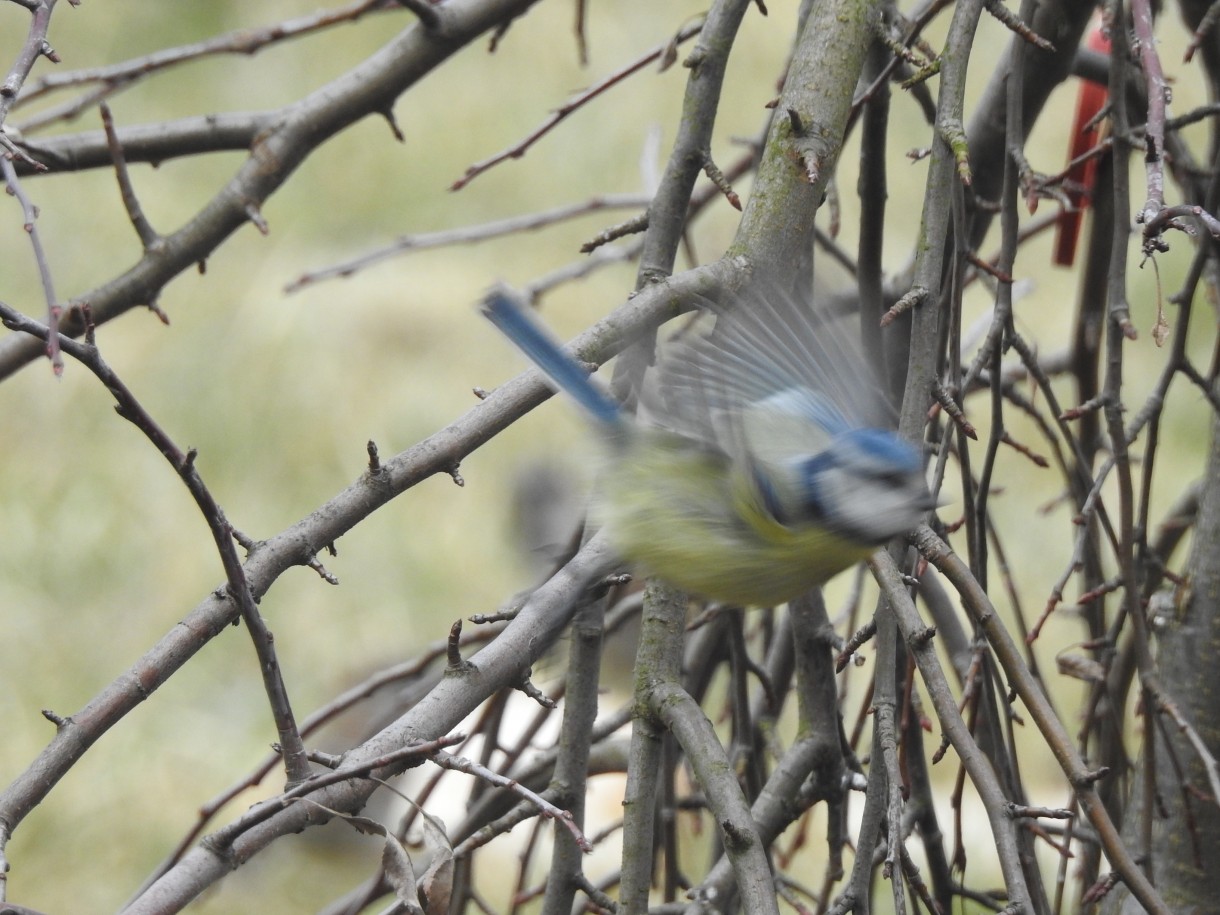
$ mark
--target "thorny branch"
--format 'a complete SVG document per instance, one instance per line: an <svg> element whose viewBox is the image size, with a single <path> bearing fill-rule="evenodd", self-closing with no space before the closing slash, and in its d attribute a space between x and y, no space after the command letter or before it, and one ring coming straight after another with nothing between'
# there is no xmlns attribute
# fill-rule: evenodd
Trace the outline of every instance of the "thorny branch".
<svg viewBox="0 0 1220 915"><path fill-rule="evenodd" d="M1125 696L1135 682L1162 738L1143 752L1143 783L1169 777L1194 846L1207 832L1220 790L1218 755L1189 692L1159 669L1151 632L1193 613L1190 569L1148 540L1155 486L1167 475L1161 427L1173 411L1171 383L1185 377L1201 411L1216 410L1215 369L1186 354L1197 285L1217 294L1208 241L1220 237L1216 190L1194 192L1182 126L1217 114L1213 105L1170 119L1167 75L1157 53L1151 3L1132 0L1130 13L1148 107L1143 127L1127 124L1125 103L1114 104L1112 136L1092 149L1116 212L1099 217L1087 271L1109 276L1107 289L1079 308L1098 307L1109 336L1082 334L1066 358L1045 356L1017 330L1014 286L1039 273L1015 194L1061 196L1066 173L1038 178L1024 140L1049 91L1047 74L1066 73L1083 21L1061 22L1057 5L1014 12L993 2L959 2L940 52L919 37L945 4L927 3L908 23L890 9L883 24L814 4L766 139L721 172L710 153L724 76L748 2L727 0L571 100L521 142L469 168L454 190L508 158L520 158L578 107L606 103L608 90L657 60L666 66L695 34L682 123L665 173L646 197L591 193L583 204L456 229L409 235L361 257L304 273L290 289L354 271L398 252L514 235L616 204L646 212L599 237L641 231L642 241L534 279L530 297L617 258L639 257L638 293L575 342L581 358L598 365L641 338L619 375L636 384L647 374L656 327L770 260L811 275L815 212L829 195L852 211L837 164L857 123L868 179L861 181L862 238L850 311L903 400L900 429L936 452L933 478L960 521L915 532L922 560L901 565L882 552L870 561L885 600L862 620L858 593L836 619L818 602L727 617L714 611L686 633L687 598L656 587L643 602L627 592L616 558L599 536L569 553L531 596L508 603L494 631L460 632L345 693L305 722L305 734L393 683L411 692L334 756L304 748L257 603L290 566L309 566L336 583L317 557L381 506L438 472L457 476L460 462L547 397L533 373L502 386L444 429L388 460L370 442L363 476L301 521L263 542L235 533L197 473L194 451L178 448L96 351L93 326L157 299L169 282L209 258L247 221L268 232L267 202L318 147L370 113L393 121L393 102L482 33L499 42L530 0L455 0L442 4L363 1L158 52L124 63L30 78L38 61L58 58L48 39L53 0L16 0L31 15L30 31L0 91L0 114L71 87L82 93L0 134L6 183L22 207L50 316L44 325L0 305L10 336L0 342L0 377L58 346L92 370L185 482L210 526L228 584L207 597L127 672L72 716L45 713L58 727L49 747L0 795L0 872L10 838L92 745L240 616L255 639L290 787L199 839L212 816L268 773L274 759L205 806L195 827L132 899L130 911L175 911L280 838L361 807L379 783L428 758L448 768L401 787L413 806L390 828L402 843L456 771L473 775L467 819L449 831L460 863L445 890L462 910L497 911L480 876L484 848L529 818L536 828L520 848L512 911L536 890L548 915L569 912L582 898L626 912L697 910L706 903L763 912L804 897L831 911L867 910L879 867L900 910L908 892L949 911L960 897L1003 911L1067 911L1076 900L1129 891L1150 913L1169 911L1144 871L1163 866L1150 840L1153 796L1123 807ZM247 54L403 5L419 20L351 71L278 110L126 127L102 105L103 132L34 139L33 132L172 68L216 54ZM61 304L22 179L42 164L56 171L113 166L123 206L144 250L133 266ZM1200 247L1190 278L1171 300L1177 307L1164 367L1138 411L1128 382L1139 299L1122 269L1128 244L1124 157L1131 142L1143 143L1147 197L1138 212L1148 257L1165 250L1164 229L1184 229ZM519 718L514 693L581 604L574 664L593 664L607 650L586 599L609 594L618 622L644 614L632 699L598 719L596 678ZM884 278L887 130L907 102L888 100L888 81L919 67L916 102L933 125L918 249L907 269ZM226 185L176 230L160 236L142 208L127 166L227 149L246 157ZM985 8L1012 30L1012 50L995 68L1008 117L967 119L965 85L976 24ZM1083 679L1090 693L1077 718L1057 711L1058 686L1041 672L1036 651L1079 621L1052 614L1075 579L1086 635L1056 657L1061 675ZM719 194L746 211L730 252L691 270L676 267L680 250L698 263L691 216ZM563 842L584 851L621 832L622 868L596 874L556 853L543 891L528 874L549 847L537 811L559 822ZM968 834L967 794L981 800L1005 899L964 883L966 863L985 859ZM1114 869L1107 877L1086 860L1076 898L1039 871L1030 850L1043 841L1064 857L1104 854ZM1012 544L1014 533L1074 525L1069 556L1038 556L1060 579L1048 584ZM1024 502L1024 463L1058 476L1071 501L1071 522ZM626 813L600 830L586 821L598 774L626 775ZM1051 788L1031 776L1016 729L1027 715L1064 773ZM1089 346L1105 368L1105 384L1061 410L1054 365L1084 376ZM385 863L327 911L359 910L404 885ZM955 850L940 832L929 766L960 766L951 802ZM984 330L974 339L963 326L968 282L982 274L997 290ZM721 855L706 872L687 872L691 835L707 830ZM825 861L821 886L803 887L790 874L809 849ZM996 211L1004 229L998 257L980 258L981 230ZM1028 635L1022 600L1037 587L1053 596ZM1109 457L1081 432L1092 417L1105 419ZM826 802L825 850L808 827L811 807ZM468 730L461 763L441 752L458 726ZM868 787L862 815L850 816L845 792ZM1125 85L1126 56L1118 40L1112 86ZM911 864L914 844L922 842L929 883ZM583 57L590 25L580 4L577 31ZM1183 184L1180 203L1166 204L1166 178ZM774 842L795 822L791 844L777 855ZM558 708L565 716L561 738L548 736ZM857 843L847 883L841 852ZM922 621L912 593L924 602L935 626ZM952 655L948 673L936 646L943 641ZM692 194L700 170L714 186ZM853 656L872 683L856 684ZM1062 722L1081 720L1076 743ZM309 759L335 770L311 776ZM1044 441L1029 444L1027 418ZM842 89L833 100L813 85Z"/></svg>

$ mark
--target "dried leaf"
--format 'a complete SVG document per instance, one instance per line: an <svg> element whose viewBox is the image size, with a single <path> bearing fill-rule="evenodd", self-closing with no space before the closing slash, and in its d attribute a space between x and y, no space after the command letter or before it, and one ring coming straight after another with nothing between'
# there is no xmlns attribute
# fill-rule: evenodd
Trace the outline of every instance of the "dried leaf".
<svg viewBox="0 0 1220 915"><path fill-rule="evenodd" d="M677 59L678 53L678 37L676 34L667 44L660 58L658 72L663 72L670 68Z"/></svg>
<svg viewBox="0 0 1220 915"><path fill-rule="evenodd" d="M393 834L386 834L382 860L383 871L386 879L394 889L396 898L410 915L425 915L419 903L419 898L416 880L410 856L403 844Z"/></svg>
<svg viewBox="0 0 1220 915"><path fill-rule="evenodd" d="M419 889L426 903L426 915L448 915L455 874L455 863L451 849L440 849L434 856L420 882Z"/></svg>
<svg viewBox="0 0 1220 915"><path fill-rule="evenodd" d="M387 827L376 821L365 817L350 815L343 815L343 818L355 829L359 832L366 835L388 835Z"/></svg>
<svg viewBox="0 0 1220 915"><path fill-rule="evenodd" d="M455 873L455 866L451 843L448 837L443 821L420 809L423 819L425 844L434 850L434 854L427 870L420 881L420 891L426 903L426 915L448 915Z"/></svg>
<svg viewBox="0 0 1220 915"><path fill-rule="evenodd" d="M1152 330L1152 337L1157 347L1163 347L1168 339L1170 334L1171 327L1167 320L1163 309L1158 305L1156 320Z"/></svg>
<svg viewBox="0 0 1220 915"><path fill-rule="evenodd" d="M1097 683L1105 681L1105 674L1104 667L1096 661L1081 655L1064 654L1057 656L1056 660L1059 672L1064 675L1087 682Z"/></svg>

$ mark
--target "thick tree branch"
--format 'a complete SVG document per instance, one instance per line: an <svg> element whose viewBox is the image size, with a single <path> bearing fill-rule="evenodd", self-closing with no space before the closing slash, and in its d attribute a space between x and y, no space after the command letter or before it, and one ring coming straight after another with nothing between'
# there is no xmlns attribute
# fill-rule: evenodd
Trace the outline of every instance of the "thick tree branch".
<svg viewBox="0 0 1220 915"><path fill-rule="evenodd" d="M489 29L523 14L537 0L455 0L443 6L443 28L433 30L416 23L355 68L294 104L275 112L245 120L246 129L253 129L251 154L230 181L186 224L163 239L163 244L111 281L70 300L88 303L99 326L135 307L151 303L172 279L210 256L219 245L245 223L256 221L264 202L276 192L309 155L329 138L367 116L388 113L399 96L465 45ZM0 339L0 380L40 355L40 348L21 336ZM60 330L74 336L84 330L79 307L67 311ZM103 133L99 132L95 144L99 155L96 165L111 161ZM215 138L205 119L194 119L193 125L203 138ZM120 130L119 137L129 162L133 157Z"/></svg>

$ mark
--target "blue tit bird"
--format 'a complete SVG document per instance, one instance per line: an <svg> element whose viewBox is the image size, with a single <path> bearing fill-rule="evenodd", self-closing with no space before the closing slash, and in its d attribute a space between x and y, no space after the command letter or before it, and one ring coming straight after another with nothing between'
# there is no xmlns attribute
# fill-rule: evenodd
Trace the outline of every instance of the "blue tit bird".
<svg viewBox="0 0 1220 915"><path fill-rule="evenodd" d="M699 320L660 346L657 361L641 389L638 416L632 419L509 293L497 289L483 302L483 313L563 391L572 396L593 419L605 444L606 458L596 488L592 513L624 560L697 596L743 606L771 606L792 599L866 556L889 539L912 528L934 504L926 485L920 451L886 428L888 418L880 388L854 343L773 283L758 282L726 302L701 302Z"/></svg>

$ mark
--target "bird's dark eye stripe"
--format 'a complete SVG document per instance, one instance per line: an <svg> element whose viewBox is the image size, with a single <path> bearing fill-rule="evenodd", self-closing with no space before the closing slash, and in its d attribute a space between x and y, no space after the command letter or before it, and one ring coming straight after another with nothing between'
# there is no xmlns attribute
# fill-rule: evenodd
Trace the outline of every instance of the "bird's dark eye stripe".
<svg viewBox="0 0 1220 915"><path fill-rule="evenodd" d="M880 482L896 488L903 486L907 482L908 475L899 471L889 470L885 470L874 473L874 479Z"/></svg>

